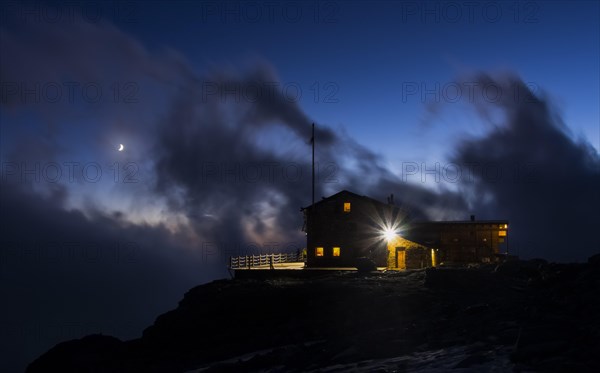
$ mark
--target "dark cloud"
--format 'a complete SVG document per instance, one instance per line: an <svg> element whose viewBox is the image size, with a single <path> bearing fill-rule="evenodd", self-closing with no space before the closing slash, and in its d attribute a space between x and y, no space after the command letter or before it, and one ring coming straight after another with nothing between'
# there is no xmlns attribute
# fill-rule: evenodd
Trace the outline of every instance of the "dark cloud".
<svg viewBox="0 0 600 373"><path fill-rule="evenodd" d="M451 161L471 170L472 180L463 179L461 183L473 209L488 217L508 218L511 222L510 250L525 257L537 256L559 261L585 260L589 256L600 251L600 239L593 233L600 223L600 161L597 152L589 143L572 139L565 125L549 100L540 94L536 95L516 76L507 76L494 78L486 74L480 74L475 79L479 87L494 85L503 93L498 100L479 100L474 104L484 118L490 118L494 110L500 110L504 119L503 123L495 127L484 137L466 140L458 145Z"/></svg>
<svg viewBox="0 0 600 373"><path fill-rule="evenodd" d="M187 216L192 218L199 235L221 241L245 242L251 237L261 236L297 246L303 245L303 237L299 231L301 219L297 209L310 203L311 174L310 121L294 102L286 99L283 93L273 91L255 100L238 99L235 92L251 84L261 88L269 83L278 82L268 66L261 65L246 74L210 75L193 81L174 98L169 112L160 127L156 153L161 155L157 158L158 193L170 196L173 209L186 211ZM318 124L315 136L318 168L316 189L317 198L347 189L384 199L391 192L396 193L399 201L417 217L426 218L424 206L438 206L450 208L454 212L465 209L461 197L451 192L440 193L399 182L398 177L385 168L381 157L343 134L335 134L325 126ZM263 146L260 141L263 130L282 128L290 133L283 144L279 137L273 137L271 146ZM215 93L207 98L198 87L205 87L216 82L217 87L231 93L227 94ZM206 219L207 214L217 219Z"/></svg>

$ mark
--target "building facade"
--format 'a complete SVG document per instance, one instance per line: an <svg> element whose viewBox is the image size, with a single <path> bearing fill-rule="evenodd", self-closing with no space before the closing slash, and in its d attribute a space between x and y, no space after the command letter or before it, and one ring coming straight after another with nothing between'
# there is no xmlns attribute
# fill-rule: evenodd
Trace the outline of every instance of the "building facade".
<svg viewBox="0 0 600 373"><path fill-rule="evenodd" d="M307 235L307 267L354 267L356 258L365 257L370 258L379 266L387 266L386 244L381 235L380 221L386 216L392 217L400 212L394 206L380 202L365 196L361 196L344 190L307 207L301 209L304 214L304 230Z"/></svg>
<svg viewBox="0 0 600 373"><path fill-rule="evenodd" d="M417 222L409 224L403 233L411 239L437 249L437 262L441 264L483 263L496 261L504 253L508 253L508 220L476 220L473 215L469 221L439 221Z"/></svg>
<svg viewBox="0 0 600 373"><path fill-rule="evenodd" d="M344 190L301 209L304 215L304 230L307 236L306 267L325 267L334 268L355 267L358 258L369 258L379 267L399 269L423 268L443 264L460 264L490 262L496 260L503 247L507 245L508 220L475 221L473 216L470 221L416 222L409 222L408 217L399 207L393 204L393 196L386 204L374 199Z"/></svg>

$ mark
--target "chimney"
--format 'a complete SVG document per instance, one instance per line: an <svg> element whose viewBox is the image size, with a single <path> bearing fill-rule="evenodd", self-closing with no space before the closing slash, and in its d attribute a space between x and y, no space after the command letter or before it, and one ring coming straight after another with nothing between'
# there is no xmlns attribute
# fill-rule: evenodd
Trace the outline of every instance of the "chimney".
<svg viewBox="0 0 600 373"><path fill-rule="evenodd" d="M470 221L475 221L475 215L471 215L470 217Z"/></svg>

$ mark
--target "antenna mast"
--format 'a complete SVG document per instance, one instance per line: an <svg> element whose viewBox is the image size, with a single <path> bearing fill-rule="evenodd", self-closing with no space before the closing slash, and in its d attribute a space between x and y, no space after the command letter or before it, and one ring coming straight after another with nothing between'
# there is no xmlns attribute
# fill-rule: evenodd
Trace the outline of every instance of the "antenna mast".
<svg viewBox="0 0 600 373"><path fill-rule="evenodd" d="M312 125L312 135L311 139L312 147L312 205L314 205L315 201L315 134L314 136L315 126L313 122Z"/></svg>

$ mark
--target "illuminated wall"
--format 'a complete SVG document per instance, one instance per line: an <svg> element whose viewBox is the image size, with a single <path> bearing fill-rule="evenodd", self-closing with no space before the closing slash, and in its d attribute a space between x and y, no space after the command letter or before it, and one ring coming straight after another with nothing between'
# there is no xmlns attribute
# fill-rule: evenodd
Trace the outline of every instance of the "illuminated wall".
<svg viewBox="0 0 600 373"><path fill-rule="evenodd" d="M395 235L392 239L388 240L387 247L388 254L387 267L389 269L412 269L425 268L433 266L432 249L402 237L399 235Z"/></svg>

